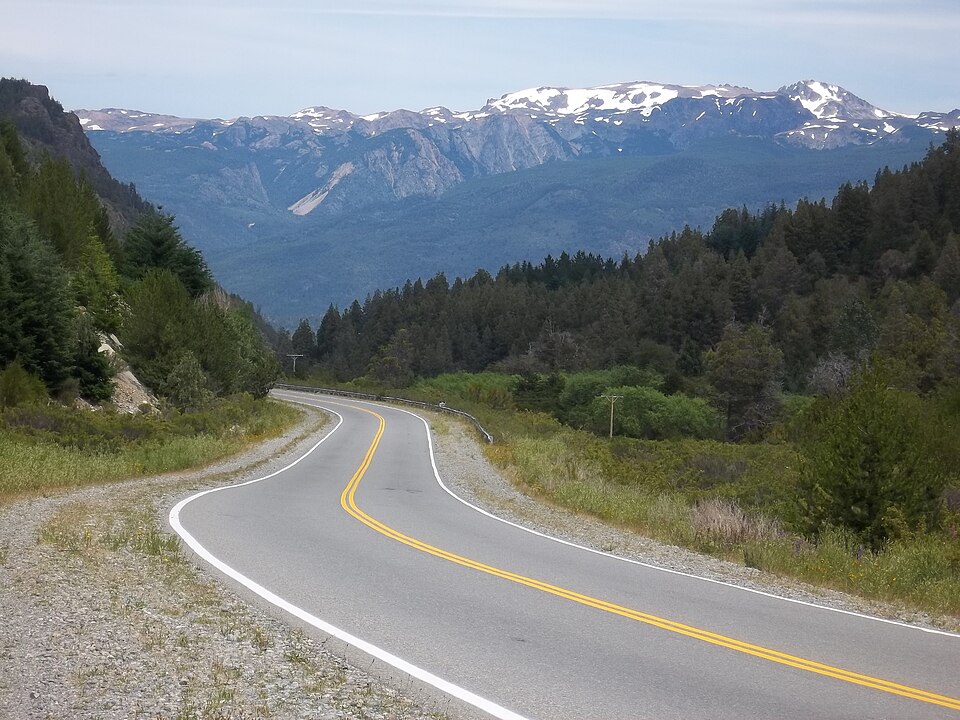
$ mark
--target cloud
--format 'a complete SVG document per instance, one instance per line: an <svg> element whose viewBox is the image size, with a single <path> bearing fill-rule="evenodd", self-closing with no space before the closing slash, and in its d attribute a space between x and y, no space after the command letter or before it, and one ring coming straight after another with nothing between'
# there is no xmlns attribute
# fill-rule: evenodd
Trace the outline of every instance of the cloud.
<svg viewBox="0 0 960 720"><path fill-rule="evenodd" d="M944 22L951 27L960 27L960 5L954 0L918 0L908 3L897 0L816 0L798 3L793 0L673 0L665 3L661 0L474 0L417 0L413 2L390 0L353 0L337 2L311 2L304 0L281 0L270 5L272 10L341 14L490 18L606 19L714 23L725 25L751 25L830 22L852 27L875 26L920 28L943 28Z"/></svg>

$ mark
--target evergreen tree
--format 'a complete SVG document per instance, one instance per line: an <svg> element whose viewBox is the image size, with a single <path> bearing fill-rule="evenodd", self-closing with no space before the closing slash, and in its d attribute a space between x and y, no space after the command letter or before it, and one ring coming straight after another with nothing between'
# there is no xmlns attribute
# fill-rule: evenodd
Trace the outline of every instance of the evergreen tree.
<svg viewBox="0 0 960 720"><path fill-rule="evenodd" d="M865 182L854 185L848 182L841 186L832 204L833 214L829 225L829 229L834 248L834 256L840 269L849 272L856 266L860 252L868 238L871 224L871 204L869 188Z"/></svg>
<svg viewBox="0 0 960 720"><path fill-rule="evenodd" d="M341 319L339 311L335 306L331 304L321 319L317 332L316 342L317 354L318 360L322 362L334 351Z"/></svg>
<svg viewBox="0 0 960 720"><path fill-rule="evenodd" d="M76 180L69 164L64 160L45 158L35 172L31 173L23 184L22 205L25 212L36 224L39 236L53 245L60 257L62 263L68 270L78 267L80 258L95 231L96 220L100 206L95 194L85 182Z"/></svg>
<svg viewBox="0 0 960 720"><path fill-rule="evenodd" d="M108 399L112 396L113 390L111 379L113 372L109 362L105 356L99 352L101 341L89 316L81 315L74 320L71 376L77 379L79 396L91 402L100 402Z"/></svg>
<svg viewBox="0 0 960 720"><path fill-rule="evenodd" d="M755 318L754 298L752 287L753 280L748 260L744 252L738 251L731 264L729 285L730 291L730 299L735 321L742 323L749 323Z"/></svg>
<svg viewBox="0 0 960 720"><path fill-rule="evenodd" d="M781 350L773 344L770 331L756 323L746 326L732 323L724 329L723 337L714 350L707 352L705 358L707 377L720 400L720 407L725 416L727 439L740 439L749 433L762 428L774 420L779 409L779 391L783 367L783 356Z"/></svg>
<svg viewBox="0 0 960 720"><path fill-rule="evenodd" d="M795 255L786 245L775 240L763 247L752 260L753 273L756 278L754 288L755 302L759 308L764 309L775 317L790 294L800 289L803 277L802 271Z"/></svg>
<svg viewBox="0 0 960 720"><path fill-rule="evenodd" d="M128 232L124 249L126 261L126 274L133 279L141 279L153 269L167 269L176 276L192 297L196 297L213 288L212 277L200 253L185 242L174 224L173 216L156 211L144 215L136 225Z"/></svg>
<svg viewBox="0 0 960 720"><path fill-rule="evenodd" d="M24 153L14 126L7 120L0 119L0 206L6 204L12 207L19 199L21 180L28 171Z"/></svg>
<svg viewBox="0 0 960 720"><path fill-rule="evenodd" d="M25 370L40 377L51 391L57 390L70 374L71 324L72 313L67 286L67 278L52 248L37 237L34 227L26 221L11 214L0 212L0 314L3 318L0 328L0 366L18 360Z"/></svg>
<svg viewBox="0 0 960 720"><path fill-rule="evenodd" d="M874 371L863 376L849 395L833 400L821 400L803 445L799 516L801 527L813 535L831 526L846 528L854 532L874 549L880 549L886 541L910 531L932 529L938 522L945 476L931 441L937 434L930 425L937 421L926 413L914 395L889 388L889 379Z"/></svg>
<svg viewBox="0 0 960 720"><path fill-rule="evenodd" d="M310 325L308 320L302 318L291 338L292 349L294 354L302 355L296 362L297 371L299 376L304 376L307 372L311 364L317 355L316 336Z"/></svg>
<svg viewBox="0 0 960 720"><path fill-rule="evenodd" d="M167 383L175 364L179 361L178 354L185 346L189 346L188 333L191 326L195 326L195 311L188 291L173 273L166 269L154 269L146 272L143 278L132 286L126 294L128 313L121 329L120 336L128 360L140 379L157 393L169 395L171 389Z"/></svg>
<svg viewBox="0 0 960 720"><path fill-rule="evenodd" d="M102 329L113 332L119 328L121 309L119 278L114 265L106 248L97 236L89 235L76 260L76 267L70 274L70 284L75 302L84 307L96 318L98 324Z"/></svg>
<svg viewBox="0 0 960 720"><path fill-rule="evenodd" d="M372 377L378 382L387 387L403 388L411 384L414 378L412 370L413 348L408 331L402 327L381 350L378 355L371 363L369 370Z"/></svg>

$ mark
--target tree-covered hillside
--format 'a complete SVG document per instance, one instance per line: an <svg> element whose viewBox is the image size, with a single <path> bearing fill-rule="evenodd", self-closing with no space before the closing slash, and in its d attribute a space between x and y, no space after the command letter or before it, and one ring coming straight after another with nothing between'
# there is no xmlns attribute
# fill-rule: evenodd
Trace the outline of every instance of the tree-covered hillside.
<svg viewBox="0 0 960 720"><path fill-rule="evenodd" d="M97 153L84 136L77 117L65 111L58 101L51 98L46 87L20 79L0 78L0 118L6 118L14 125L25 148L32 154L38 155L46 153L66 161L77 177L82 175L99 198L106 211L115 232L123 233L149 207L132 185L119 182L104 168Z"/></svg>
<svg viewBox="0 0 960 720"><path fill-rule="evenodd" d="M90 132L90 138L116 176L128 179L175 212L184 231L201 248L218 278L262 308L274 320L289 325L332 302L344 308L354 298L419 277L426 279L438 272L466 277L481 267L492 273L504 264L581 251L613 257L645 251L648 241L685 225L707 228L718 213L730 205L754 207L784 201L792 207L800 197L830 197L842 181L871 180L879 166L899 167L922 158L927 142L926 138L899 139L826 151L803 150L754 138L725 137L699 141L679 151L658 146L610 157L591 156L468 180L435 197L412 196L399 201L374 202L359 188L346 209L327 199L317 211L301 218L288 210L291 201L268 203L275 186L290 182L292 169L277 174L290 161L309 166L310 155L298 156L286 140L258 143L256 152L230 142L230 133L213 136L216 151L199 147L201 140L172 134ZM316 183L316 159L308 175L303 167L299 175Z"/></svg>
<svg viewBox="0 0 960 720"><path fill-rule="evenodd" d="M305 350L325 372L341 380L369 373L393 381L459 370L502 369L533 372L603 368L615 365L652 365L665 374L693 378L706 377L728 348L756 335L782 355L782 369L774 373L789 390L825 389L838 383L869 355L884 359L900 386L927 391L960 370L958 299L960 292L960 137L953 131L941 147L931 148L924 160L898 171L882 170L872 186L844 184L831 202L801 201L794 210L774 205L753 214L745 208L723 211L708 233L687 228L653 243L646 254L614 260L583 253L504 267L494 277L483 271L451 283L443 276L377 293L343 310L332 307L321 318L315 340L306 344L303 323L294 338L297 350Z"/></svg>
<svg viewBox="0 0 960 720"><path fill-rule="evenodd" d="M103 200L83 168L53 154L59 145L25 144L14 122L0 118L0 313L5 317L0 332L0 408L51 395L66 402L78 396L95 403L111 398L111 378L118 367L98 351L106 333L115 333L123 344L123 357L149 386L181 409L198 409L214 396L246 392L259 396L265 394L276 374L276 363L255 326L250 308L228 297L215 283L201 255L182 239L172 217L147 206L130 187L119 195L132 198L126 206L140 212L119 223L111 221L116 208ZM18 108L38 99L28 86L4 81L1 107L10 105L13 90L22 89L26 98ZM42 105L53 125L59 106ZM113 228L131 225L125 236L118 236ZM77 123L76 143L86 143Z"/></svg>

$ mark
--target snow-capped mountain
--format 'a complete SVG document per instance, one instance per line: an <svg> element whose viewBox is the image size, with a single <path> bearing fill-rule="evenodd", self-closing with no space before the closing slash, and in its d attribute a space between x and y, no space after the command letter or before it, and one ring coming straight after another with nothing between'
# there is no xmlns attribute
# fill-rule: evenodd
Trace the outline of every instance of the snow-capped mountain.
<svg viewBox="0 0 960 720"><path fill-rule="evenodd" d="M960 124L960 109L950 113L928 112L912 116L880 109L839 86L809 79L769 93L732 85L681 86L648 82L627 83L586 88L539 87L509 93L489 101L478 110L454 111L438 106L418 112L399 110L362 116L324 106L308 107L287 117L265 116L253 120L281 120L304 124L320 135L352 132L370 136L401 128L422 129L439 125L455 129L490 117L511 116L542 123L558 129L568 140L578 136L577 127L601 122L612 126L645 127L682 143L687 135L698 137L716 132L716 127L704 133L697 130L698 125L709 125L719 119L736 117L738 133L745 127L753 134L815 149L833 148L851 144L868 144L890 137L907 126L942 132ZM201 124L215 124L226 127L252 119L216 120L188 119L129 110L107 109L97 111L77 110L84 128L91 131L132 132L186 132Z"/></svg>
<svg viewBox="0 0 960 720"><path fill-rule="evenodd" d="M640 249L647 239L683 226L709 224L722 209L832 195L842 181L872 179L879 167L915 161L948 129L960 126L960 112L927 112L913 117L881 109L837 86L810 80L763 93L733 85L686 86L640 81L587 88L540 87L508 93L472 111L433 107L417 112L402 109L365 115L318 105L284 116L205 120L118 109L76 111L93 144L114 176L135 183L149 197L174 213L229 285L268 304L261 291L244 283L266 283L272 260L251 260L249 253L268 253L299 236L305 258L323 244L323 259L285 270L305 274L304 287L346 285L348 271L363 275L350 283L353 293L390 285L423 270L411 248L433 247L449 272L473 272L477 267L544 255L568 247L616 255ZM355 268L343 259L337 272L318 280L316 268L348 250L364 257ZM288 281L275 276L266 292L278 292ZM371 264L383 265L385 276L363 270ZM247 271L252 261L260 268L253 278Z"/></svg>
<svg viewBox="0 0 960 720"><path fill-rule="evenodd" d="M201 120L123 109L107 108L100 110L81 110L76 112L85 131L137 132L182 131L193 127Z"/></svg>
<svg viewBox="0 0 960 720"><path fill-rule="evenodd" d="M909 141L914 135L928 143L939 133L960 125L960 110L949 113L928 112L914 117L881 109L836 85L808 80L765 93L733 85L689 86L639 82L584 88L540 87L508 93L476 110L454 111L438 106L415 113L404 109L362 116L319 105L286 116L199 120L121 109L76 112L95 145L159 145L168 151L194 147L242 163L229 174L207 180L201 189L215 199L230 192L220 186L240 183L249 203L282 208L294 214L328 213L411 197L436 197L469 180L537 167L549 162L589 158L645 156L686 150L705 141L750 137L782 146L821 150Z"/></svg>

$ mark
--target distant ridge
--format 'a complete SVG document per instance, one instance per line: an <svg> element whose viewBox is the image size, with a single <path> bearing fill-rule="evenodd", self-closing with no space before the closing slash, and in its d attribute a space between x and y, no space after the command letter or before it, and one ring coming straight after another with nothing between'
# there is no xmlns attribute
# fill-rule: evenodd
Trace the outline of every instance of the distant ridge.
<svg viewBox="0 0 960 720"><path fill-rule="evenodd" d="M177 216L185 232L198 243L219 280L260 304L273 319L296 323L302 309L339 303L437 271L470 275L480 266L494 271L502 264L581 250L617 257L642 251L650 240L685 226L707 226L728 206L752 208L832 195L842 182L871 181L879 168L915 162L952 127L960 126L960 110L906 115L882 109L838 86L815 80L806 80L763 93L733 84L690 86L651 82L631 82L587 88L539 87L507 93L474 110L398 110L361 115L317 104L287 116L268 115L228 119L192 119L127 109L79 110L80 123L114 175L130 181Z"/></svg>
<svg viewBox="0 0 960 720"><path fill-rule="evenodd" d="M289 116L257 116L264 120L287 120L306 124L319 135L352 130L369 136L400 127L421 128L439 124L458 128L472 121L495 116L520 116L559 127L570 121L579 126L591 121L615 124L645 122L657 129L656 112L682 113L684 122L693 124L748 110L753 118L764 103L787 101L795 112L795 126L772 134L786 141L818 149L875 142L909 126L941 132L960 125L960 109L949 112L925 112L915 116L882 110L839 86L808 79L768 93L731 85L686 86L646 82L626 83L585 88L539 87L509 93L489 101L479 110L453 111L439 105L417 112L398 110L361 116L323 106L308 107ZM228 127L246 118L201 120L112 108L76 111L86 129L119 132L185 132L200 123L212 123ZM685 111L673 108L681 104Z"/></svg>

